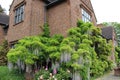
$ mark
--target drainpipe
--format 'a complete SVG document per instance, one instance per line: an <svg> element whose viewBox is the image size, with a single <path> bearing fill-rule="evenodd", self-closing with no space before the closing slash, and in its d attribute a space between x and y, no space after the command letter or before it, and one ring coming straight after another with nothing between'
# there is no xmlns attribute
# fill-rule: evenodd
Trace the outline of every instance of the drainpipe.
<svg viewBox="0 0 120 80"><path fill-rule="evenodd" d="M44 7L44 23L47 23L47 6L45 2Z"/></svg>
<svg viewBox="0 0 120 80"><path fill-rule="evenodd" d="M32 34L32 18L33 12L32 14L33 10L32 12L33 8L33 2L31 2L30 7L31 5L30 14L30 24L29 22L30 27L29 36L33 35Z"/></svg>

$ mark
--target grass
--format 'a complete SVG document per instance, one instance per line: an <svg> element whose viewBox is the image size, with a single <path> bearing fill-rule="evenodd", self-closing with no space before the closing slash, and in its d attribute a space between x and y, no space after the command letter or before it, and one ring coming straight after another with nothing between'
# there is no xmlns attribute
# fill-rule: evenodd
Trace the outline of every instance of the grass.
<svg viewBox="0 0 120 80"><path fill-rule="evenodd" d="M9 71L7 67L8 66L0 66L0 80L25 80L24 75L25 74L19 74L17 70L15 70Z"/></svg>

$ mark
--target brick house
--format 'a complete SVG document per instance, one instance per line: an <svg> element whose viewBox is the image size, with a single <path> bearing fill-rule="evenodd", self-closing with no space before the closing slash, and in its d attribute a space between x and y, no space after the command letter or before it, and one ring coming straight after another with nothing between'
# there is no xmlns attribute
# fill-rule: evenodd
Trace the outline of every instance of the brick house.
<svg viewBox="0 0 120 80"><path fill-rule="evenodd" d="M66 31L71 27L77 26L76 25L76 23L78 19L80 19L86 22L92 22L95 26L96 24L96 19L94 11L92 7L91 1L89 0L13 0L13 1L10 8L10 18L8 34L8 40L9 44L11 44L20 39L26 36L39 35L42 31L40 27L41 25L42 27L45 22L48 22L50 29L51 35L56 34L64 34L62 35L66 36Z"/></svg>
<svg viewBox="0 0 120 80"><path fill-rule="evenodd" d="M7 33L8 29L9 20L9 16L5 14L1 13L0 14L0 44L5 40L6 40Z"/></svg>

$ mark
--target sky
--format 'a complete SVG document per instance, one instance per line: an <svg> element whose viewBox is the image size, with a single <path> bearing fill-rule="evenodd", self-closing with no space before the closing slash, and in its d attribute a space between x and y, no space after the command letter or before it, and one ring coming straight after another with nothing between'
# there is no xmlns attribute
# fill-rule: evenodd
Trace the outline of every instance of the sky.
<svg viewBox="0 0 120 80"><path fill-rule="evenodd" d="M98 23L107 22L119 22L120 24L120 0L91 0L95 14L97 19Z"/></svg>
<svg viewBox="0 0 120 80"><path fill-rule="evenodd" d="M0 4L2 7L3 8L7 11L5 11L8 15L9 13L9 8L13 0L0 0Z"/></svg>
<svg viewBox="0 0 120 80"><path fill-rule="evenodd" d="M91 0L94 11L97 19L97 23L108 22L119 22L120 24L120 8L119 10L120 6L120 0ZM0 0L0 4L2 7L6 9L7 14L9 14L9 11L8 13L10 5L11 4L13 0Z"/></svg>

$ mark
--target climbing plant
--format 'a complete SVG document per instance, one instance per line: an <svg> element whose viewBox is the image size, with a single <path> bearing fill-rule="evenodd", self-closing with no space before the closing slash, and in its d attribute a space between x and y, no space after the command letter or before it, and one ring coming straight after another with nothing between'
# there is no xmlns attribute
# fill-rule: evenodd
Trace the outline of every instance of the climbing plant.
<svg viewBox="0 0 120 80"><path fill-rule="evenodd" d="M120 47L116 46L118 47L115 47L115 60L118 68L120 65Z"/></svg>
<svg viewBox="0 0 120 80"><path fill-rule="evenodd" d="M17 65L19 69L23 71L30 72L35 71L37 68L38 74L36 72L36 79L41 77L42 78L44 79L50 77L54 77L61 80L61 79L70 80L68 79L72 78L72 80L90 80L91 77L95 77L101 75L106 71L110 70L112 67L112 61L110 61L108 57L111 55L111 43L110 41L106 41L106 39L102 38L101 34L101 30L98 28L97 28L90 23L89 22L85 23L79 20L78 19L77 26L78 27L74 27L68 30L68 36L64 38L62 35L58 35L58 34L52 36L48 35L50 34L48 25L44 26L43 32L42 36L37 36L27 37L18 41L18 42L13 49L10 50L7 55L9 62L13 64L13 65ZM41 68L44 71L42 72L41 73ZM43 77L47 75L49 76L45 77ZM50 75L48 74L52 74L52 76Z"/></svg>
<svg viewBox="0 0 120 80"><path fill-rule="evenodd" d="M48 23L45 23L42 29L43 29L43 31L42 36L46 37L50 37L50 32Z"/></svg>

